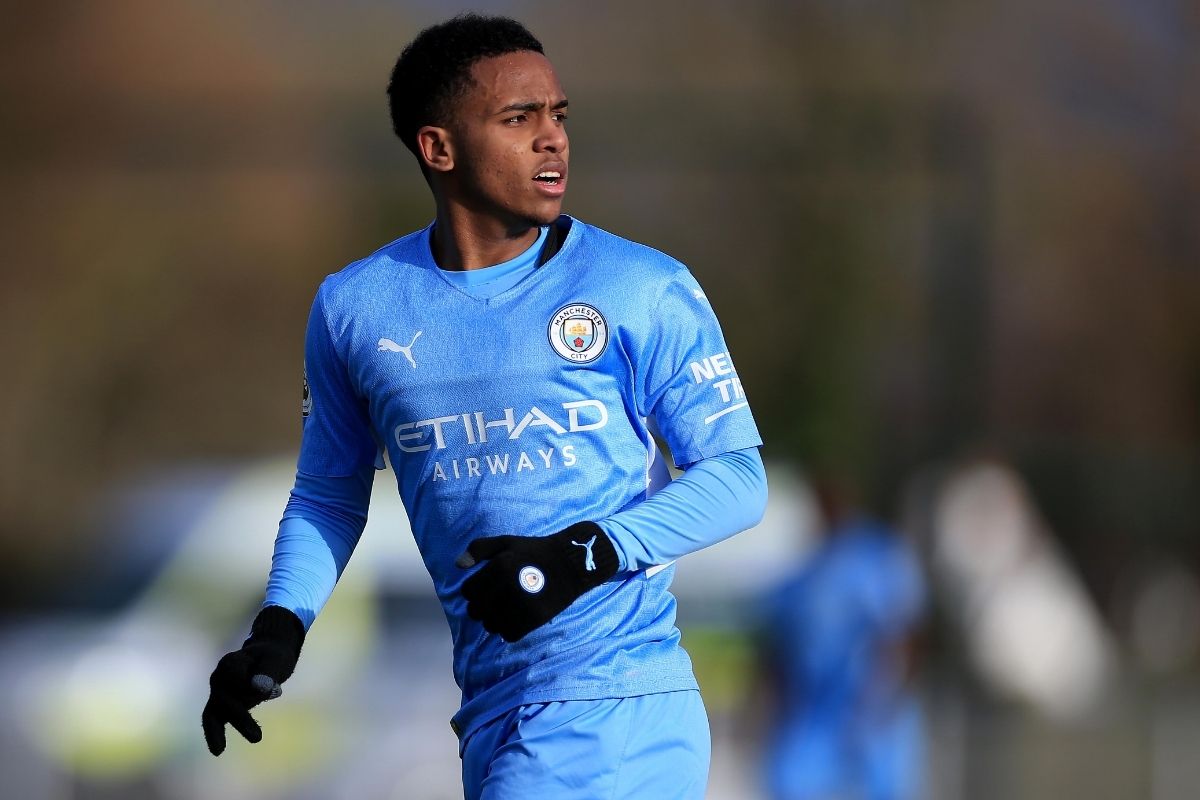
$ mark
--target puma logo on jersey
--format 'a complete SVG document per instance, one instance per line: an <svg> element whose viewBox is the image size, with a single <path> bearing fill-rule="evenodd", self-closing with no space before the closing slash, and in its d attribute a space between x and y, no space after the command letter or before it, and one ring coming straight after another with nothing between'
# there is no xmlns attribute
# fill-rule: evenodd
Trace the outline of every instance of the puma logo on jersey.
<svg viewBox="0 0 1200 800"><path fill-rule="evenodd" d="M422 331L418 331L411 340L408 345L400 345L388 338L381 338L378 343L378 351L383 351L398 352L403 354L415 369L417 366L411 351L416 339L422 335Z"/></svg>

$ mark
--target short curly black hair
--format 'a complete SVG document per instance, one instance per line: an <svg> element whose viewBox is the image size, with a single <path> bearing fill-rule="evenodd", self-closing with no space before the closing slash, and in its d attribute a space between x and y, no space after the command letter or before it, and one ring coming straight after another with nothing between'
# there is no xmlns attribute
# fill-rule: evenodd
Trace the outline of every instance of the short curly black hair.
<svg viewBox="0 0 1200 800"><path fill-rule="evenodd" d="M472 84L470 71L473 64L482 59L514 52L531 51L544 54L542 44L520 23L508 17L465 13L421 31L402 52L393 69L387 91L393 130L423 166L417 143L417 130L426 125L444 125L451 120L455 102Z"/></svg>

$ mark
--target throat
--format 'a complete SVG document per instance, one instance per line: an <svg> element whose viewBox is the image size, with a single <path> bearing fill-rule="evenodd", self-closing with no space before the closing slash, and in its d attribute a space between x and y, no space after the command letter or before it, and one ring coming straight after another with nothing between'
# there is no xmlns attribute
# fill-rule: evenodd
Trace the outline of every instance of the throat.
<svg viewBox="0 0 1200 800"><path fill-rule="evenodd" d="M544 238L546 227L531 227L517 236L481 234L469 229L463 230L461 225L446 235L447 227L439 223L434 227L431 243L432 255L439 268L449 271L469 271L489 268L509 261L520 256Z"/></svg>
<svg viewBox="0 0 1200 800"><path fill-rule="evenodd" d="M501 263L468 270L440 270L442 275L463 292L479 299L489 299L502 293L515 286L536 271L541 251L548 237L550 228L547 226L540 229L536 238L532 244L516 256Z"/></svg>

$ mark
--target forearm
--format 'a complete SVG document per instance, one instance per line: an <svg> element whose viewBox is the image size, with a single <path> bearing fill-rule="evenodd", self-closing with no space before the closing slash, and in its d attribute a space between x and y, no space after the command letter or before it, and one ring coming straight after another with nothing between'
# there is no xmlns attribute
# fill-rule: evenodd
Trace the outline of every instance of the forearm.
<svg viewBox="0 0 1200 800"><path fill-rule="evenodd" d="M279 605L295 613L308 629L328 599L348 562L365 526L374 469L366 468L349 477L321 477L299 472L281 521L276 539L264 605Z"/></svg>
<svg viewBox="0 0 1200 800"><path fill-rule="evenodd" d="M718 455L695 463L680 476L644 502L597 522L613 541L620 557L622 570L637 570L668 563L682 556L723 540L758 523L766 508L767 488L765 472L757 447Z"/></svg>

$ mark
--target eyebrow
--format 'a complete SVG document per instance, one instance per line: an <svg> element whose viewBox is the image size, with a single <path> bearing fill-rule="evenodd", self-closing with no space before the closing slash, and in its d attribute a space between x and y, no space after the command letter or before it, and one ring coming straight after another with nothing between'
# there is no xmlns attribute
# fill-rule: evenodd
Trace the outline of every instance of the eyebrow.
<svg viewBox="0 0 1200 800"><path fill-rule="evenodd" d="M544 102L527 101L510 104L498 110L497 113L502 113L514 111L525 111L530 112L542 110L545 106ZM568 107L568 100L564 98L552 106L550 110L559 110Z"/></svg>

